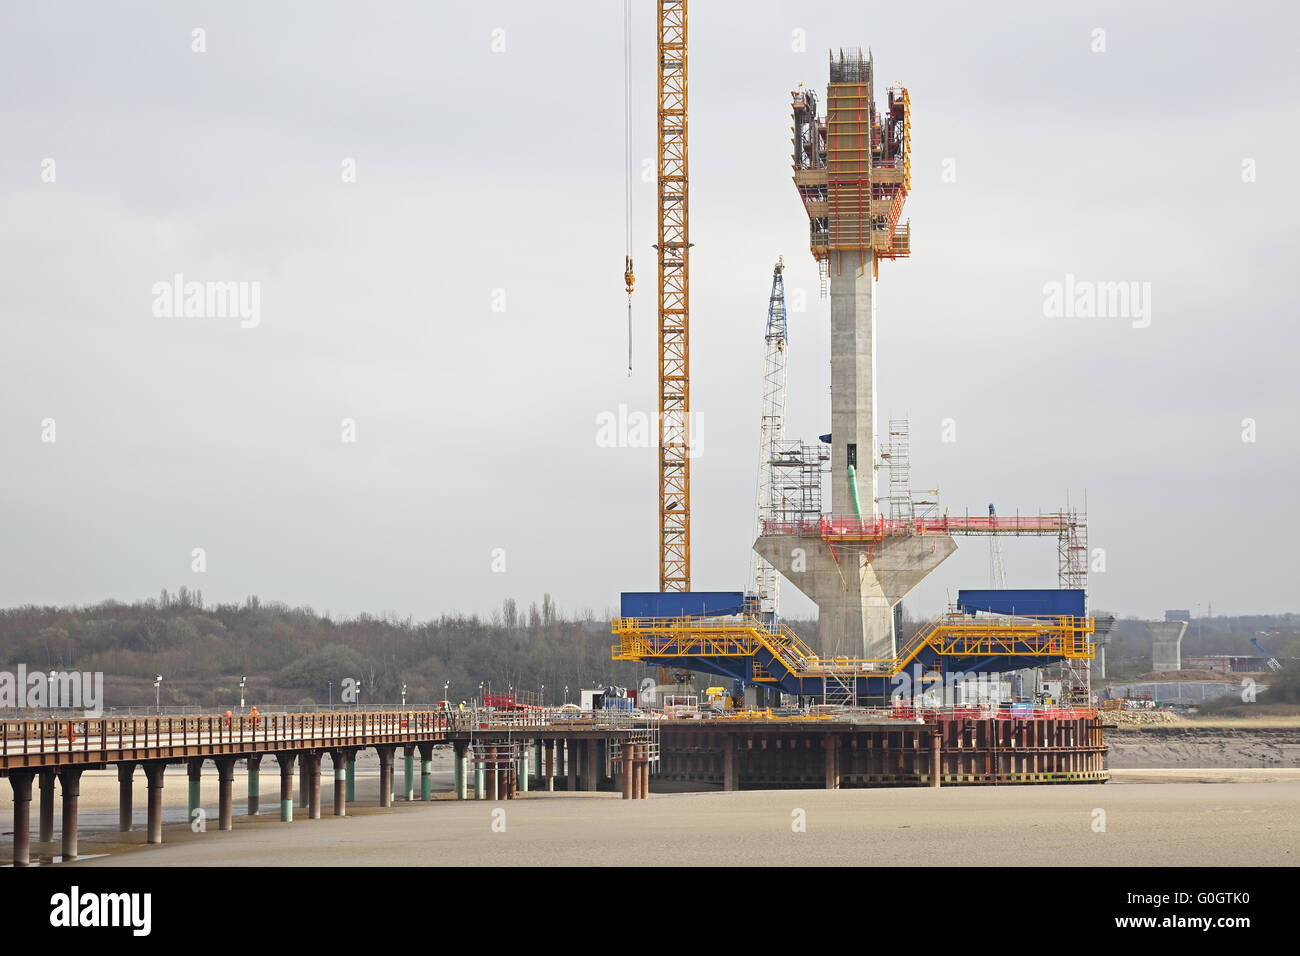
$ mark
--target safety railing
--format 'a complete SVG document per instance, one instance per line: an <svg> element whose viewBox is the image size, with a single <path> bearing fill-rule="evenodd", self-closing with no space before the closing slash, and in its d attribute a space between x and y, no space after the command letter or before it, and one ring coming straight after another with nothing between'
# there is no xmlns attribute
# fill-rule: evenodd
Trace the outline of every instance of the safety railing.
<svg viewBox="0 0 1300 956"><path fill-rule="evenodd" d="M82 754L197 746L241 745L262 751L309 742L340 743L360 739L435 735L453 728L449 714L430 711L389 711L381 712L305 714L179 716L16 720L0 720L0 757L39 755Z"/></svg>
<svg viewBox="0 0 1300 956"><path fill-rule="evenodd" d="M823 537L877 539L888 537L927 534L1058 534L1068 529L1075 519L1065 513L1050 513L1028 516L948 516L910 519L890 519L882 516L863 518L853 515L827 514L812 518L788 520L763 520L763 535L819 535Z"/></svg>

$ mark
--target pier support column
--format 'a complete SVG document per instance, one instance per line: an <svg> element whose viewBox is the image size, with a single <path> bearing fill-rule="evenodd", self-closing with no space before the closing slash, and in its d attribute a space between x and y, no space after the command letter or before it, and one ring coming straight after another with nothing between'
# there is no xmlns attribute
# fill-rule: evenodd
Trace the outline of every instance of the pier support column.
<svg viewBox="0 0 1300 956"><path fill-rule="evenodd" d="M408 744L403 747L404 755L404 767L405 799L408 803L414 801L414 745Z"/></svg>
<svg viewBox="0 0 1300 956"><path fill-rule="evenodd" d="M466 753L469 748L467 741L457 739L451 746L451 774L452 784L456 789L456 800L465 800L469 795L469 759Z"/></svg>
<svg viewBox="0 0 1300 956"><path fill-rule="evenodd" d="M260 809L260 766L261 756L250 756L247 760L247 816L258 816Z"/></svg>
<svg viewBox="0 0 1300 956"><path fill-rule="evenodd" d="M83 771L82 767L65 767L58 771L60 786L62 814L62 844L61 851L63 863L74 860L78 857L78 812L80 779Z"/></svg>
<svg viewBox="0 0 1300 956"><path fill-rule="evenodd" d="M941 787L941 757L942 735L938 730L931 735L930 750L930 787Z"/></svg>
<svg viewBox="0 0 1300 956"><path fill-rule="evenodd" d="M484 762L484 752L481 746L474 756L475 786L475 800L482 800L486 798L486 774Z"/></svg>
<svg viewBox="0 0 1300 956"><path fill-rule="evenodd" d="M566 777L565 756L565 742L561 737L554 740L555 748L555 776L560 782L560 786L565 786L564 782Z"/></svg>
<svg viewBox="0 0 1300 956"><path fill-rule="evenodd" d="M644 743L639 746L641 753L641 758L638 764L640 773L639 781L640 791L640 798L644 799L648 798L649 786L649 745Z"/></svg>
<svg viewBox="0 0 1300 956"><path fill-rule="evenodd" d="M222 831L228 831L233 829L233 789L234 767L237 758L231 757L219 757L213 759L218 771L219 789L219 818L218 829Z"/></svg>
<svg viewBox="0 0 1300 956"><path fill-rule="evenodd" d="M530 764L532 745L528 743L521 745L520 760L520 766L518 776L518 790L525 793L529 792L529 786Z"/></svg>
<svg viewBox="0 0 1300 956"><path fill-rule="evenodd" d="M322 754L318 752L307 752L301 755L300 761L305 765L307 779L308 815L309 819L321 819L321 802L320 789Z"/></svg>
<svg viewBox="0 0 1300 956"><path fill-rule="evenodd" d="M298 793L297 806L309 811L309 778L310 772L309 761L305 759L306 754L302 754L297 762L298 770ZM308 819L311 816L308 811Z"/></svg>
<svg viewBox="0 0 1300 956"><path fill-rule="evenodd" d="M554 792L555 788L555 740L546 740L544 744L545 756L545 789L549 792Z"/></svg>
<svg viewBox="0 0 1300 956"><path fill-rule="evenodd" d="M734 734L723 734L722 768L723 772L723 791L734 791L738 789L736 758L736 740Z"/></svg>
<svg viewBox="0 0 1300 956"><path fill-rule="evenodd" d="M633 798L633 774L632 770L633 754L633 744L625 742L622 746L622 758L620 768L621 783L623 799L627 800Z"/></svg>
<svg viewBox="0 0 1300 956"><path fill-rule="evenodd" d="M579 788L579 781L581 757L581 742L570 738L566 743L566 755L568 763L568 772L567 791L576 792Z"/></svg>
<svg viewBox="0 0 1300 956"><path fill-rule="evenodd" d="M18 867L27 867L30 863L30 828L32 784L36 774L30 770L16 770L9 773L9 780L12 788L14 805L13 814L13 866Z"/></svg>
<svg viewBox="0 0 1300 956"><path fill-rule="evenodd" d="M376 746L380 761L380 784L379 807L392 807L392 791L393 771L395 752L395 745Z"/></svg>
<svg viewBox="0 0 1300 956"><path fill-rule="evenodd" d="M196 820L201 818L201 775L203 758L188 758L187 763L188 785L187 822L193 824Z"/></svg>
<svg viewBox="0 0 1300 956"><path fill-rule="evenodd" d="M132 824L133 804L133 777L136 763L128 761L117 764L117 773L119 785L119 832L130 832Z"/></svg>
<svg viewBox="0 0 1300 956"><path fill-rule="evenodd" d="M334 780L333 797L333 816L346 816L347 809L347 777L346 764L351 758L351 751L333 750L331 756Z"/></svg>
<svg viewBox="0 0 1300 956"><path fill-rule="evenodd" d="M534 749L532 767L534 771L536 783L538 790L543 789L543 743L540 737L534 740L533 745Z"/></svg>
<svg viewBox="0 0 1300 956"><path fill-rule="evenodd" d="M422 743L417 745L420 757L421 801L428 802L432 801L431 778L431 771L433 743ZM466 769L464 755L468 744L464 741L455 743L456 765L459 771L457 799L465 799L466 781Z"/></svg>
<svg viewBox="0 0 1300 956"><path fill-rule="evenodd" d="M165 761L144 761L143 768L145 773L147 790L147 843L155 845L162 843L162 807Z"/></svg>
<svg viewBox="0 0 1300 956"><path fill-rule="evenodd" d="M281 780L280 793L280 818L282 822L292 822L294 802L293 797L293 779L296 754L288 752L275 754L279 767Z"/></svg>
<svg viewBox="0 0 1300 956"><path fill-rule="evenodd" d="M40 799L38 840L42 843L52 842L54 830L54 796L55 772L53 768L44 768L38 771L39 795Z"/></svg>
<svg viewBox="0 0 1300 956"><path fill-rule="evenodd" d="M497 747L494 743L485 747L485 799L492 801L499 799L498 790Z"/></svg>
<svg viewBox="0 0 1300 956"><path fill-rule="evenodd" d="M345 770L345 798L348 803L355 803L355 751L351 751L346 759Z"/></svg>
<svg viewBox="0 0 1300 956"><path fill-rule="evenodd" d="M594 739L585 741L585 748L583 772L583 790L594 793L598 788L599 769L598 764L598 741Z"/></svg>
<svg viewBox="0 0 1300 956"><path fill-rule="evenodd" d="M838 790L840 785L839 764L839 738L829 733L823 737L822 744L825 751L825 789L832 790Z"/></svg>

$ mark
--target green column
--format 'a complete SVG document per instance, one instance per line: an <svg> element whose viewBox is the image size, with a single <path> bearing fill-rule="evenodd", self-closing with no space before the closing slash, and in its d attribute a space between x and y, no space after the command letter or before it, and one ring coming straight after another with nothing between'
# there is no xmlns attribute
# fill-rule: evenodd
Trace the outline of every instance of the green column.
<svg viewBox="0 0 1300 956"><path fill-rule="evenodd" d="M188 821L192 824L195 820L195 811L201 807L201 780L192 777L189 779L188 794Z"/></svg>
<svg viewBox="0 0 1300 956"><path fill-rule="evenodd" d="M431 767L432 763L431 759L425 759L421 758L421 800L427 802L431 801Z"/></svg>
<svg viewBox="0 0 1300 956"><path fill-rule="evenodd" d="M281 799L280 803L281 811L281 818L282 822L292 822L293 818L293 801L290 797L289 799Z"/></svg>
<svg viewBox="0 0 1300 956"><path fill-rule="evenodd" d="M529 792L530 749L524 746L521 750L521 766L518 779L520 792Z"/></svg>
<svg viewBox="0 0 1300 956"><path fill-rule="evenodd" d="M350 803L355 802L355 755L348 755L345 766L346 800Z"/></svg>
<svg viewBox="0 0 1300 956"><path fill-rule="evenodd" d="M475 787L476 799L485 799L486 792L485 787L485 770L481 761L475 761Z"/></svg>
<svg viewBox="0 0 1300 956"><path fill-rule="evenodd" d="M539 779L539 786L541 783L541 776L543 772L543 746L542 741L539 737L535 742L533 766Z"/></svg>
<svg viewBox="0 0 1300 956"><path fill-rule="evenodd" d="M464 754L454 755L454 763L456 774L456 799L463 800L467 799L468 783L467 777L468 769L468 757Z"/></svg>
<svg viewBox="0 0 1300 956"><path fill-rule="evenodd" d="M413 800L414 786L414 759L412 751L406 750L404 757L405 785L406 799L408 802Z"/></svg>
<svg viewBox="0 0 1300 956"><path fill-rule="evenodd" d="M258 812L260 799L260 767L250 760L247 775L247 792L249 799L250 815L254 815Z"/></svg>

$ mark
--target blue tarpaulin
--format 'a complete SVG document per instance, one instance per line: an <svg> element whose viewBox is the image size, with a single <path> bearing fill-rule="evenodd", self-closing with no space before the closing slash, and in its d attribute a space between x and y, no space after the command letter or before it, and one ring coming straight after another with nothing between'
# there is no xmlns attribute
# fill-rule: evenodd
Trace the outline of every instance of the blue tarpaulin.
<svg viewBox="0 0 1300 956"><path fill-rule="evenodd" d="M1085 592L1081 589L961 589L958 598L958 607L969 614L979 611L1030 616L1067 615L1085 616Z"/></svg>
<svg viewBox="0 0 1300 956"><path fill-rule="evenodd" d="M621 617L652 617L714 616L735 615L742 612L744 601L744 592L622 592L621 597Z"/></svg>

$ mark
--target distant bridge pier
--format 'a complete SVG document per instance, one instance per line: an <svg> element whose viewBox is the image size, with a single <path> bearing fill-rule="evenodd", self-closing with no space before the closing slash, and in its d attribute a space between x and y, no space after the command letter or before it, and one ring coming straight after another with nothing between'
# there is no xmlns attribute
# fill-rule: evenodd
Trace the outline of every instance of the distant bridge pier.
<svg viewBox="0 0 1300 956"><path fill-rule="evenodd" d="M825 753L825 790L840 790L840 766L839 737L829 734L824 736L822 742Z"/></svg>
<svg viewBox="0 0 1300 956"><path fill-rule="evenodd" d="M78 813L80 780L84 768L80 766L62 767L58 773L61 794L62 816L62 841L61 854L64 862L75 860L78 855ZM28 806L30 799L30 791L27 792Z"/></svg>
<svg viewBox="0 0 1300 956"><path fill-rule="evenodd" d="M346 766L351 754L343 749L336 749L331 752L331 758L334 778L333 799L333 816L346 816L348 800L347 795L347 775Z"/></svg>
<svg viewBox="0 0 1300 956"><path fill-rule="evenodd" d="M33 780L36 776L35 771L27 770L10 772L9 779L13 793L14 808L13 813L13 865L18 868L30 865L30 812Z"/></svg>
<svg viewBox="0 0 1300 956"><path fill-rule="evenodd" d="M297 806L309 812L309 770L308 761L301 758L298 762L298 793Z"/></svg>
<svg viewBox="0 0 1300 956"><path fill-rule="evenodd" d="M119 785L119 832L130 832L132 824L133 804L133 781L135 766L135 762L125 761L117 764L117 773Z"/></svg>
<svg viewBox="0 0 1300 956"><path fill-rule="evenodd" d="M260 767L261 755L247 757L247 816L258 816L260 808Z"/></svg>
<svg viewBox="0 0 1300 956"><path fill-rule="evenodd" d="M405 800L411 803L414 799L414 745L410 744L403 745L404 765L404 784Z"/></svg>
<svg viewBox="0 0 1300 956"><path fill-rule="evenodd" d="M433 744L415 744L420 750L420 800L426 803L433 800Z"/></svg>
<svg viewBox="0 0 1300 956"><path fill-rule="evenodd" d="M577 741L571 739L562 742L565 746L568 768L568 777L566 789L570 792L577 792L579 785L581 754Z"/></svg>
<svg viewBox="0 0 1300 956"><path fill-rule="evenodd" d="M532 745L530 741L526 741L521 744L519 760L519 766L517 774L518 786L519 790L525 793L529 792L530 759L531 755Z"/></svg>
<svg viewBox="0 0 1300 956"><path fill-rule="evenodd" d="M353 803L356 801L355 790L355 755L356 751L352 750L348 755L345 766L345 798L348 803Z"/></svg>
<svg viewBox="0 0 1300 956"><path fill-rule="evenodd" d="M54 794L55 772L53 768L43 768L38 771L39 790L40 794L38 840L42 843L52 842L54 830Z"/></svg>
<svg viewBox="0 0 1300 956"><path fill-rule="evenodd" d="M204 760L200 758L188 758L187 763L188 787L187 821L192 824L196 818L196 812L201 812L201 773Z"/></svg>
<svg viewBox="0 0 1300 956"><path fill-rule="evenodd" d="M598 741L594 739L590 739L585 742L584 768L583 781L585 791L594 792L598 789L599 770L597 749Z"/></svg>
<svg viewBox="0 0 1300 956"><path fill-rule="evenodd" d="M147 787L147 844L162 844L162 804L164 780L165 760L150 760L143 763Z"/></svg>
<svg viewBox="0 0 1300 956"><path fill-rule="evenodd" d="M305 751L300 758L307 780L308 819L321 819L321 798L320 791L322 754L318 751Z"/></svg>
<svg viewBox="0 0 1300 956"><path fill-rule="evenodd" d="M218 829L222 831L233 830L233 788L235 757L218 757L213 759L218 771L219 793L219 802Z"/></svg>
<svg viewBox="0 0 1300 956"><path fill-rule="evenodd" d="M393 773L395 754L395 745L382 745L375 748L379 755L380 763L380 784L379 807L391 807L392 803Z"/></svg>
<svg viewBox="0 0 1300 956"><path fill-rule="evenodd" d="M281 781L280 794L280 816L281 822L292 822L294 802L293 797L293 784L294 768L297 755L292 752L278 752L276 756L280 772Z"/></svg>

